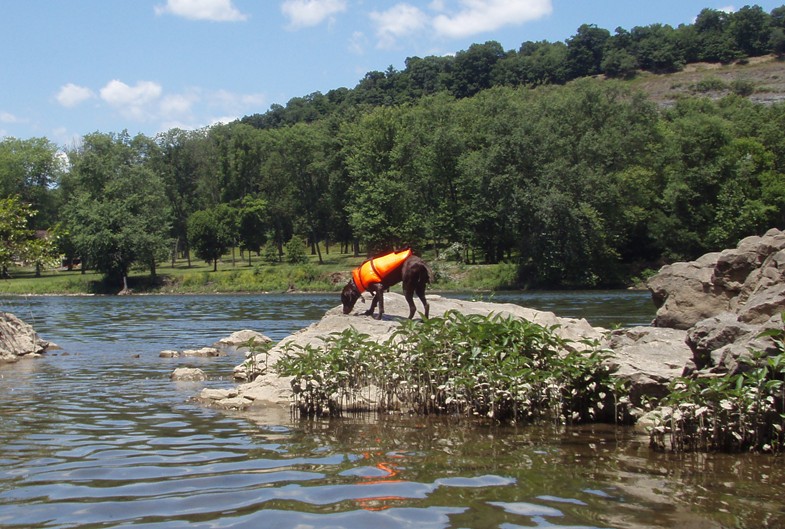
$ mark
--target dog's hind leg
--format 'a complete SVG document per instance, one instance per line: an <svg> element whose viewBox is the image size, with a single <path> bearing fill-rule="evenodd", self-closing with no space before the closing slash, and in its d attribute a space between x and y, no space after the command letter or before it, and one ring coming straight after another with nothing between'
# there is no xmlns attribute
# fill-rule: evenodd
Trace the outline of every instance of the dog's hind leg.
<svg viewBox="0 0 785 529"><path fill-rule="evenodd" d="M416 311L416 308L413 299L414 289L407 285L404 292L406 301L407 301L410 310L408 318L412 319Z"/></svg>
<svg viewBox="0 0 785 529"><path fill-rule="evenodd" d="M429 303L427 302L425 294L426 286L423 282L422 284L416 286L416 293L418 297L422 303L424 308L424 315L426 319L429 318ZM410 310L413 311L414 309L414 303L410 300Z"/></svg>

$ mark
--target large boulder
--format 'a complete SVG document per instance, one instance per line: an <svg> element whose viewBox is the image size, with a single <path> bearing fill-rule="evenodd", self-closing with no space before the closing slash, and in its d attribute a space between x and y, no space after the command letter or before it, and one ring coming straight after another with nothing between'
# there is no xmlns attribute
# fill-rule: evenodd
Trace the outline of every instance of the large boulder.
<svg viewBox="0 0 785 529"><path fill-rule="evenodd" d="M0 312L0 362L14 362L23 357L36 357L52 348L52 344L40 338L32 327L11 313Z"/></svg>
<svg viewBox="0 0 785 529"><path fill-rule="evenodd" d="M750 357L750 350L774 352L775 348L771 339L759 338L761 331L782 326L781 314L785 309L785 233L777 229L771 229L762 236L752 236L744 239L734 248L705 255L696 261L666 265L646 283L658 308L654 322L655 326L687 330L686 342L693 352L692 368L717 372L735 372L745 367L744 357Z"/></svg>

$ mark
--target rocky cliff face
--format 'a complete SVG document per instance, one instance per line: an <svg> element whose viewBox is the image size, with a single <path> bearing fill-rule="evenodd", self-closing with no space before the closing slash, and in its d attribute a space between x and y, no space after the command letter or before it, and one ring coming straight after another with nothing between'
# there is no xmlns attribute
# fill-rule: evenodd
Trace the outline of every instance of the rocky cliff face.
<svg viewBox="0 0 785 529"><path fill-rule="evenodd" d="M785 232L773 228L761 236L754 236L743 239L735 248L705 255L695 261L664 266L647 284L658 309L653 326L686 330L686 342L693 354L686 371L709 370L713 372L734 372L740 368L739 358L749 356L749 349L774 352L773 343L768 339L761 339L757 336L765 329L783 327L782 313L785 309Z"/></svg>
<svg viewBox="0 0 785 529"><path fill-rule="evenodd" d="M0 362L14 362L23 357L30 357L37 356L46 351L52 344L40 338L32 327L11 313L0 312Z"/></svg>

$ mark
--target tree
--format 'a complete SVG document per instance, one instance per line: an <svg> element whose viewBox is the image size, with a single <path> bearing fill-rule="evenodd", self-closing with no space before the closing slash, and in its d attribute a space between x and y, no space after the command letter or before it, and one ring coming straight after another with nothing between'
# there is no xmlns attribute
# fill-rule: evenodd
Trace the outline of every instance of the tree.
<svg viewBox="0 0 785 529"><path fill-rule="evenodd" d="M602 60L605 47L610 35L608 30L602 29L593 24L582 24L575 35L567 40L569 69L571 78L575 78L593 75L600 73Z"/></svg>
<svg viewBox="0 0 785 529"><path fill-rule="evenodd" d="M706 8L699 13L693 25L698 45L698 52L696 58L699 61L728 63L740 57L741 53L736 46L728 30L729 22L729 15L722 11Z"/></svg>
<svg viewBox="0 0 785 529"><path fill-rule="evenodd" d="M763 55L770 52L769 41L771 33L771 16L760 7L748 5L731 14L728 28L728 32L734 41L736 47L745 55L751 57Z"/></svg>
<svg viewBox="0 0 785 529"><path fill-rule="evenodd" d="M634 27L630 35L633 41L633 48L640 68L657 73L668 73L677 71L683 68L685 61L684 52L680 49L676 34L671 26L659 24L654 24L644 27Z"/></svg>
<svg viewBox="0 0 785 529"><path fill-rule="evenodd" d="M249 195L243 198L239 212L238 232L240 245L241 249L248 252L248 263L251 267L251 252L260 252L261 247L266 243L267 239L268 214L266 200L259 198L254 198Z"/></svg>
<svg viewBox="0 0 785 529"><path fill-rule="evenodd" d="M96 133L85 136L81 147L70 152L71 171L63 178L62 184L65 201L63 214L70 236L82 259L112 280L122 281L123 288L127 290L127 276L132 265L138 262L148 266L152 276L156 274L156 262L166 258L169 250L170 214L163 181L148 165L151 151L156 148L152 141L140 134L132 139L125 132L119 135Z"/></svg>
<svg viewBox="0 0 785 529"><path fill-rule="evenodd" d="M0 277L6 278L8 267L15 263L15 259L21 259L28 251L32 232L28 227L28 220L32 215L32 210L29 205L22 202L18 196L6 198L0 198Z"/></svg>
<svg viewBox="0 0 785 529"><path fill-rule="evenodd" d="M188 223L188 236L195 254L199 258L213 263L213 271L217 271L217 262L232 246L234 238L230 226L225 223L216 209L200 210L193 213L190 217Z"/></svg>
<svg viewBox="0 0 785 529"><path fill-rule="evenodd" d="M472 44L468 50L459 52L456 54L453 66L452 85L452 93L458 98L470 97L483 90L492 87L492 75L494 67L505 55L502 45L495 41L489 41L484 44Z"/></svg>
<svg viewBox="0 0 785 529"><path fill-rule="evenodd" d="M64 167L63 161L56 145L43 138L34 138L23 140L8 137L0 141L0 197L4 198L18 195L22 201L29 203L36 214L31 220L33 228L44 229L55 223L57 205L52 187L59 179Z"/></svg>

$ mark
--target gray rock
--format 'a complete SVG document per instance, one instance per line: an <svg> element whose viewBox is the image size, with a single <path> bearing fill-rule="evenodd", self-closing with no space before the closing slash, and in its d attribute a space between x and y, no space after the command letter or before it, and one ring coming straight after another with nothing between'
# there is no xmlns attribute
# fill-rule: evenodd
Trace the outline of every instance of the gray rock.
<svg viewBox="0 0 785 529"><path fill-rule="evenodd" d="M236 349L245 348L246 344L250 343L259 344L261 345L271 343L272 339L259 332L251 330L241 330L233 333L228 337L220 339L215 345L215 347L222 348L234 348Z"/></svg>
<svg viewBox="0 0 785 529"><path fill-rule="evenodd" d="M612 331L602 343L604 347L611 350L613 354L610 364L616 367L616 375L630 383L630 402L637 407L642 406L644 397L654 397L661 398L667 394L669 384L673 379L682 375L688 362L692 357L692 351L686 343L687 332L683 330L651 327L635 327Z"/></svg>
<svg viewBox="0 0 785 529"><path fill-rule="evenodd" d="M0 362L14 362L23 357L36 357L49 350L56 347L52 344L40 338L32 327L11 313L0 312Z"/></svg>
<svg viewBox="0 0 785 529"><path fill-rule="evenodd" d="M785 310L785 233L777 229L771 229L761 236L746 237L735 248L709 254L691 263L677 263L664 267L647 284L658 307L654 325L689 330L687 343L693 351L693 362L696 369L711 371L715 373L735 372L746 367L744 359L750 357L750 349L772 353L776 351L772 340L757 338L763 330L782 327L781 313Z"/></svg>
<svg viewBox="0 0 785 529"><path fill-rule="evenodd" d="M181 367L174 370L170 376L171 381L203 381L207 379L206 374L200 368Z"/></svg>
<svg viewBox="0 0 785 529"><path fill-rule="evenodd" d="M159 357L164 358L191 357L213 357L226 356L226 352L215 347L204 347L197 349L188 349L180 351L174 350L164 350L159 353Z"/></svg>

